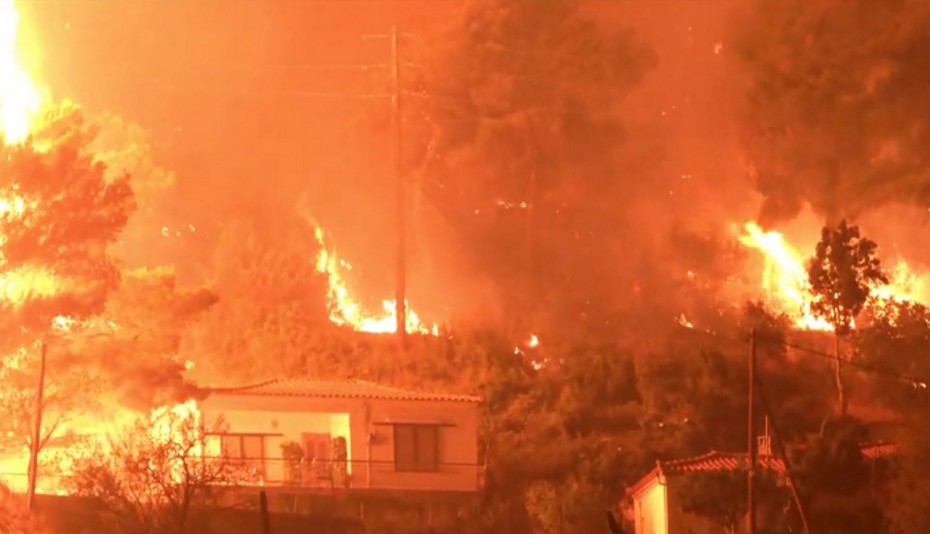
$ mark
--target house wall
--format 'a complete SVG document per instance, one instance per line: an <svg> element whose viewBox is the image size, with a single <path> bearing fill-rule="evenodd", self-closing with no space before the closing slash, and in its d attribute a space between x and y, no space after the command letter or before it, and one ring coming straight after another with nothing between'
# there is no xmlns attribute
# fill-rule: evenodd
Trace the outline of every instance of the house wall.
<svg viewBox="0 0 930 534"><path fill-rule="evenodd" d="M634 498L634 526L635 534L670 534L667 510L666 511L667 493L665 484L658 482L660 477L656 476L655 480L649 485L641 490Z"/></svg>
<svg viewBox="0 0 930 534"><path fill-rule="evenodd" d="M228 432L274 434L266 439L266 457L281 458L280 443L292 440L299 441L303 432L327 432L334 437L342 435L348 438L349 456L351 463L351 484L353 488L445 491L474 491L478 489L478 407L476 403L394 400L332 399L215 394L200 403L201 411L208 422L222 415L228 426ZM405 473L395 471L393 428L394 423L439 424L439 471L431 473ZM271 461L268 467L268 481L283 480L283 462Z"/></svg>
<svg viewBox="0 0 930 534"><path fill-rule="evenodd" d="M478 489L478 416L477 405L473 403L425 401L378 401L371 404L371 426L372 436L370 448L372 486L424 490L474 491ZM395 447L392 423L439 423L439 471L432 473L408 473L395 471L393 463Z"/></svg>

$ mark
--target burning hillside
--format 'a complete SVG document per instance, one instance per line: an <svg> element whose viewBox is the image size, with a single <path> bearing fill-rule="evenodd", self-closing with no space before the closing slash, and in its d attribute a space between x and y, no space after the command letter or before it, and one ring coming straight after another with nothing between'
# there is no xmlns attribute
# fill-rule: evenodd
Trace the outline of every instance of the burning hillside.
<svg viewBox="0 0 930 534"><path fill-rule="evenodd" d="M339 258L334 250L326 241L323 229L318 226L315 229L315 237L321 248L316 260L317 271L326 276L328 285L327 295L331 321L337 325L350 327L360 332L377 333L393 333L397 331L397 308L394 300L382 300L383 313L372 313L352 297L342 271L351 271L351 264ZM430 335L438 335L438 326L434 323L430 325L421 321L417 313L408 304L406 308L406 332Z"/></svg>
<svg viewBox="0 0 930 534"><path fill-rule="evenodd" d="M759 252L764 260L764 269L761 275L761 287L766 301L777 310L788 315L798 329L810 330L833 331L833 325L813 313L811 307L813 296L807 269L808 258L800 252L778 231L766 231L753 221L744 224L744 231L738 238L743 245ZM890 302L914 302L922 304L928 303L924 290L925 277L912 272L905 261L898 261L889 271L889 283L871 286L871 305L883 308Z"/></svg>

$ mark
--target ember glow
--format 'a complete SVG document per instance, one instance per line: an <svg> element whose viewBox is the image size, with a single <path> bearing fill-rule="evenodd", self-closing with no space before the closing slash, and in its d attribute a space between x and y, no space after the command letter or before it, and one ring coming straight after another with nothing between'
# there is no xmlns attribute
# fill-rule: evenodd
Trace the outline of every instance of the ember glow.
<svg viewBox="0 0 930 534"><path fill-rule="evenodd" d="M693 323L692 323L683 312L676 318L676 322L680 325L687 328L693 329L694 327Z"/></svg>
<svg viewBox="0 0 930 534"><path fill-rule="evenodd" d="M19 14L13 0L0 0L0 131L7 143L23 142L28 133L31 122L38 112L41 104L40 93L24 68L15 46L19 18Z"/></svg>
<svg viewBox="0 0 930 534"><path fill-rule="evenodd" d="M330 320L337 325L350 327L358 331L372 333L396 333L396 308L394 299L382 301L383 313L371 313L351 297L346 281L341 273L342 270L351 270L351 265L338 257L333 249L327 245L323 230L317 226L315 230L315 236L321 248L316 260L316 271L326 275L328 284L328 303L330 310ZM419 316L407 303L406 322L407 332L438 336L438 327L435 323L428 325L420 320Z"/></svg>
<svg viewBox="0 0 930 534"><path fill-rule="evenodd" d="M743 245L756 250L762 254L765 262L762 278L762 289L769 303L790 317L797 328L807 330L833 331L833 325L824 319L814 315L810 309L813 298L806 268L806 258L777 231L764 231L757 223L749 222L744 225L744 233L738 237ZM923 293L924 283L922 277L915 275L906 263L901 261L889 272L890 284L870 288L873 306L884 307L889 302L913 302L926 303Z"/></svg>

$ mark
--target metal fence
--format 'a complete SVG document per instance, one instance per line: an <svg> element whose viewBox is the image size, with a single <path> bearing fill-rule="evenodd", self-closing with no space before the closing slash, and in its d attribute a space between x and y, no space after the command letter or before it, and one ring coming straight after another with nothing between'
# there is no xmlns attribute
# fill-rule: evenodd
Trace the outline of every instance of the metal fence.
<svg viewBox="0 0 930 534"><path fill-rule="evenodd" d="M210 461L225 461L241 466L245 477L244 483L257 485L314 488L356 488L441 489L476 490L482 488L484 481L484 466L474 463L442 462L416 468L402 467L390 460L333 460L269 458L230 459L226 458L211 458Z"/></svg>
<svg viewBox="0 0 930 534"><path fill-rule="evenodd" d="M442 462L416 469L400 468L393 460L317 460L274 458L257 458L233 459L226 457L200 457L187 459L188 462L199 461L224 463L230 465L234 474L232 482L236 485L315 489L390 489L476 491L483 488L485 467L481 464L471 463ZM44 471L39 470L38 489L40 493L55 494L67 493L68 473ZM0 472L0 480L14 491L24 491L28 476L23 472Z"/></svg>

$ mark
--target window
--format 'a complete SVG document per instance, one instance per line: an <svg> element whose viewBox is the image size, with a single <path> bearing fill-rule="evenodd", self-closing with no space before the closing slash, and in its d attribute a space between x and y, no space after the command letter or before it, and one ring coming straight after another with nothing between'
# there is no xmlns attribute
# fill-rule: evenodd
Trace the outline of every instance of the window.
<svg viewBox="0 0 930 534"><path fill-rule="evenodd" d="M416 424L400 424L394 426L394 445L395 465L396 471L423 472L439 471L439 429L438 425Z"/></svg>
<svg viewBox="0 0 930 534"><path fill-rule="evenodd" d="M224 434L220 436L220 444L222 456L242 465L250 469L258 476L264 476L264 435Z"/></svg>

